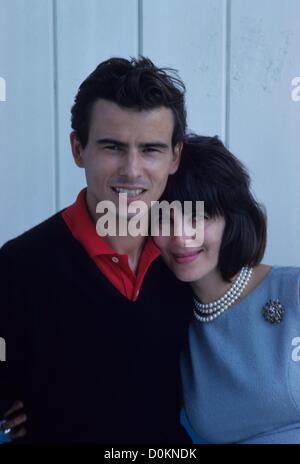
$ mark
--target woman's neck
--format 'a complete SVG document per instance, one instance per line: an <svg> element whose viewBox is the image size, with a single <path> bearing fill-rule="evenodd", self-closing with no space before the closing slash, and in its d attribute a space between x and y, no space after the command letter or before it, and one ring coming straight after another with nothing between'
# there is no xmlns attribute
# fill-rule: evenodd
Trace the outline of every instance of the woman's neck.
<svg viewBox="0 0 300 464"><path fill-rule="evenodd" d="M206 304L221 298L232 285L234 281L237 276L234 276L231 280L231 282L227 282L222 278L221 274L218 270L214 270L197 281L191 283L191 286L195 294L202 303Z"/></svg>
<svg viewBox="0 0 300 464"><path fill-rule="evenodd" d="M206 304L221 298L232 285L239 273L234 276L231 280L231 282L225 282L218 270L213 270L213 271L197 281L190 283L195 294L202 303ZM239 302L255 289L264 279L272 269L272 266L264 264L259 264L253 268L253 272L250 281L240 297L238 298L237 302Z"/></svg>

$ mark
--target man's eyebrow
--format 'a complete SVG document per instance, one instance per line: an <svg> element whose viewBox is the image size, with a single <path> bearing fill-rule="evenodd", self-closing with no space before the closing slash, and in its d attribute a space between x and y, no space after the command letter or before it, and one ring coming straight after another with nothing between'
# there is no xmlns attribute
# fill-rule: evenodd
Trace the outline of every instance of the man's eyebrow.
<svg viewBox="0 0 300 464"><path fill-rule="evenodd" d="M124 147L128 145L127 144L118 140L109 138L105 138L101 139L97 139L96 142L98 144L110 144Z"/></svg>
<svg viewBox="0 0 300 464"><path fill-rule="evenodd" d="M96 142L98 144L109 144L118 146L123 147L128 147L128 144L120 141L116 139L107 138L103 138L101 139L97 139ZM155 148L168 149L170 148L168 144L161 142L155 141L153 142L141 143L139 146L142 148Z"/></svg>
<svg viewBox="0 0 300 464"><path fill-rule="evenodd" d="M139 145L144 148L148 148L152 147L164 149L169 149L169 145L165 143L159 142L151 142L147 143L143 143Z"/></svg>

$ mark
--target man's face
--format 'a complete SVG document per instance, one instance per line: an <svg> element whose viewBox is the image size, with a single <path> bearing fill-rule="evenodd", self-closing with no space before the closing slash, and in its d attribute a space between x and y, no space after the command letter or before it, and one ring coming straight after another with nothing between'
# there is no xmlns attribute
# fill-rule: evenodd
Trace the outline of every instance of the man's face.
<svg viewBox="0 0 300 464"><path fill-rule="evenodd" d="M181 143L172 148L172 137L174 126L173 113L169 108L161 107L151 110L138 111L121 107L114 103L100 98L94 104L91 115L89 135L86 147L82 148L74 133L70 134L73 154L76 164L85 169L87 184L87 202L91 213L95 219L96 205L99 201L110 200L118 207L120 193L128 193L128 202L142 200L150 207L152 201L158 200L165 188L169 174L176 172L180 161Z"/></svg>

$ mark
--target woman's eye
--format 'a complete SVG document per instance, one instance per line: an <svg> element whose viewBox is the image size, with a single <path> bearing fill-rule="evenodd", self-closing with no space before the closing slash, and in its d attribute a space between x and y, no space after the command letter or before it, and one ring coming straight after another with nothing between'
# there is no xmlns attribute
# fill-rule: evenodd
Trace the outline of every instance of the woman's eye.
<svg viewBox="0 0 300 464"><path fill-rule="evenodd" d="M159 219L159 224L173 224L174 222L173 218L169 216L168 217L166 216L160 216Z"/></svg>
<svg viewBox="0 0 300 464"><path fill-rule="evenodd" d="M191 219L191 222L193 226L195 226L199 223L198 222L204 219L205 220L209 220L209 216L206 214L202 215L204 216L200 216L198 217L197 215L193 215Z"/></svg>
<svg viewBox="0 0 300 464"><path fill-rule="evenodd" d="M165 226L169 226L171 229L174 225L174 218L168 214L160 214L159 217L158 222L160 227Z"/></svg>

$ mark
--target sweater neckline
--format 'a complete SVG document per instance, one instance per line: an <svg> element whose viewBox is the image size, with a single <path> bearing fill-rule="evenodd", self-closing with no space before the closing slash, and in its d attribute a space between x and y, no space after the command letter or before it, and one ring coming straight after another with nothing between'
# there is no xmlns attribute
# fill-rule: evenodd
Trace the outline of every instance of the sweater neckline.
<svg viewBox="0 0 300 464"><path fill-rule="evenodd" d="M261 287L263 287L273 274L273 273L278 266L272 266L270 270L258 284L254 289L243 298L242 298L240 302L232 306L232 308L234 308L242 305L242 304L247 302L247 300L249 300L259 291Z"/></svg>

